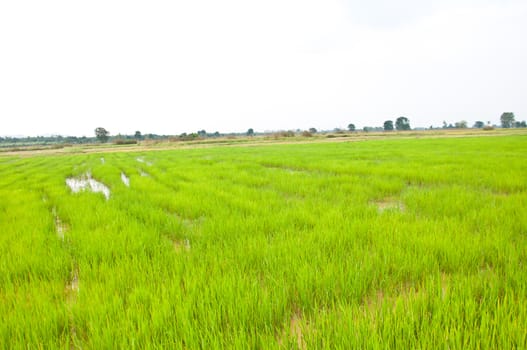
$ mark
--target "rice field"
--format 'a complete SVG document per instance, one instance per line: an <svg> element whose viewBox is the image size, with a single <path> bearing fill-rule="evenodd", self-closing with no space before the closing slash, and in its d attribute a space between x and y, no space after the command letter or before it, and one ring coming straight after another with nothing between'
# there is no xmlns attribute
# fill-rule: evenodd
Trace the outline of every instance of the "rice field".
<svg viewBox="0 0 527 350"><path fill-rule="evenodd" d="M527 348L527 135L508 136L429 139L379 140L356 142L291 144L134 152L50 155L26 157L0 156L0 348L127 349L408 349Z"/></svg>

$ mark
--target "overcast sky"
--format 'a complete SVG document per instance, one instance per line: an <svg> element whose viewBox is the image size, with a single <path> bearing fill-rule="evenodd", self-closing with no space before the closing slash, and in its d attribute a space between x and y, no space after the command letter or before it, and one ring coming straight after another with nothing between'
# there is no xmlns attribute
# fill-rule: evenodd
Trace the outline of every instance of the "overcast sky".
<svg viewBox="0 0 527 350"><path fill-rule="evenodd" d="M140 132L145 133L176 134L204 129L210 132L246 131L250 127L256 131L305 128L332 129L354 123L357 127L382 125L385 120L406 116L414 127L441 126L443 121L491 121L498 124L502 111L513 111L519 121L527 119L527 0L369 0L271 0L259 1L239 0L137 1L133 0L47 1L5 0L0 3L0 135L34 135L53 134L91 136L96 126L106 127L112 134Z"/></svg>

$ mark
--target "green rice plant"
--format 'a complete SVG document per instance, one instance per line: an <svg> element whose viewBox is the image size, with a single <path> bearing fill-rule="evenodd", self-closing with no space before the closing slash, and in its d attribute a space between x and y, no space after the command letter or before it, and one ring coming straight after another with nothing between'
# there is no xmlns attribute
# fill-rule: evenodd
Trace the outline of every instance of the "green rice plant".
<svg viewBox="0 0 527 350"><path fill-rule="evenodd" d="M526 234L527 230L527 144L523 135L430 139L385 139L331 143L315 140L305 144L263 144L256 146L219 146L162 151L48 155L19 158L0 155L0 348L168 348L185 349L208 348L373 348L523 348L527 346ZM87 179L87 175L109 188L109 197L87 189L74 193L66 184L66 179Z"/></svg>

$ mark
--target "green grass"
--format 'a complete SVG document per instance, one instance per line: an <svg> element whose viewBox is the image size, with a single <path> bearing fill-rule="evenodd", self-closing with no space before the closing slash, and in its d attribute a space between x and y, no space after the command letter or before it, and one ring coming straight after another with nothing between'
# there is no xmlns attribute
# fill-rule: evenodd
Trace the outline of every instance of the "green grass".
<svg viewBox="0 0 527 350"><path fill-rule="evenodd" d="M137 348L213 349L218 348L307 348L407 349L414 348L525 348L527 344L527 135L482 138L381 140L354 142L228 147L145 152L17 157L0 156L0 348ZM66 178L89 173L112 190L108 201L99 193L72 193L65 183ZM130 178L130 188L121 183L121 171ZM63 240L57 234L57 225L65 232Z"/></svg>

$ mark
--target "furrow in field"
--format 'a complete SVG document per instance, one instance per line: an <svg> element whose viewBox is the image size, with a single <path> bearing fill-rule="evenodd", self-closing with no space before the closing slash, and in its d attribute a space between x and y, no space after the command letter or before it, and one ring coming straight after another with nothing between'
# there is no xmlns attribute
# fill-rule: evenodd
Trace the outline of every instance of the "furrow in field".
<svg viewBox="0 0 527 350"><path fill-rule="evenodd" d="M68 230L68 226L64 223L58 215L57 212L56 207L52 207L52 214L54 218L56 232L59 239L64 240L64 235L67 230Z"/></svg>
<svg viewBox="0 0 527 350"><path fill-rule="evenodd" d="M77 297L78 299L80 281L79 280L79 270L78 266L74 266L70 274L70 278L66 283L65 288L65 292L66 300L68 304L73 304L77 302Z"/></svg>
<svg viewBox="0 0 527 350"><path fill-rule="evenodd" d="M79 293L80 284L79 275L79 269L76 265L72 270L70 275L70 279L66 282L65 287L65 300L66 302L69 321L70 328L69 329L69 337L70 349L74 349L81 348L79 345L79 340L77 334L77 328L74 319L72 308L77 302Z"/></svg>

